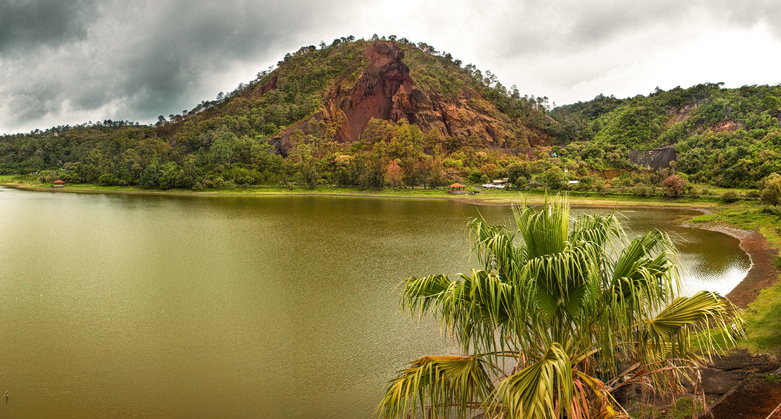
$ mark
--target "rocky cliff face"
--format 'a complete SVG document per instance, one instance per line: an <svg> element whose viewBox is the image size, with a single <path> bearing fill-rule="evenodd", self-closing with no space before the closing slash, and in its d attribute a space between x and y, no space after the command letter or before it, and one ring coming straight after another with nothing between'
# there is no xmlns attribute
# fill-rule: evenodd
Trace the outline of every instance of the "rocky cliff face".
<svg viewBox="0 0 781 419"><path fill-rule="evenodd" d="M338 127L335 139L342 142L359 140L364 128L371 118L398 121L403 118L407 119L410 123L414 123L417 110L417 102L413 94L414 90L409 68L402 61L405 53L398 46L388 43L375 43L365 52L371 62L353 87L347 90L343 89L341 84L336 85L325 101L325 108L322 113L323 120Z"/></svg>
<svg viewBox="0 0 781 419"><path fill-rule="evenodd" d="M650 150L630 150L630 161L633 163L651 170L659 170L670 167L670 162L677 160L677 155L673 146L666 147Z"/></svg>
<svg viewBox="0 0 781 419"><path fill-rule="evenodd" d="M334 140L341 142L359 141L369 119L375 118L397 122L404 119L419 126L425 134L436 128L443 136L459 138L465 144L469 137L475 138L486 147L524 147L530 144L538 145L546 143L546 138L523 130L470 87L463 88L454 98L446 99L438 92L428 92L417 87L408 67L404 62L404 50L391 42L376 42L365 51L370 63L351 87L343 81L333 85L324 98L324 107L322 111L290 128L282 135L270 141L279 153L287 155L291 147L289 136L297 129L307 133L314 122L324 122L335 131Z"/></svg>

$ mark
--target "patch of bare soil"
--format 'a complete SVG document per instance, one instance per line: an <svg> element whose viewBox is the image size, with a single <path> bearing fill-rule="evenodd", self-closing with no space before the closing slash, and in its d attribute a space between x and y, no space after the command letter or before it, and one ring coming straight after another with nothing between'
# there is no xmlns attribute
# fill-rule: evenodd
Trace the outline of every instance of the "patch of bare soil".
<svg viewBox="0 0 781 419"><path fill-rule="evenodd" d="M701 414L700 418L728 419L732 418L755 419L763 419L780 417L775 410L781 402L781 383L770 381L761 377L750 377L743 384L737 387L722 400L717 402L707 413Z"/></svg>

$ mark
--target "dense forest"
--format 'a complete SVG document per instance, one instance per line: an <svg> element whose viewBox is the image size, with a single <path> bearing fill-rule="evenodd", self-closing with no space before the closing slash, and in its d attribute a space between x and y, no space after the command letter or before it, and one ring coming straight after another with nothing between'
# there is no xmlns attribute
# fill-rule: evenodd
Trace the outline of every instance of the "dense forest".
<svg viewBox="0 0 781 419"><path fill-rule="evenodd" d="M643 195L659 189L678 194L684 192L688 182L752 188L773 172L781 172L781 86L749 86L726 90L719 84L702 84L686 89L678 88L625 99L599 95L594 100L550 109L547 98L523 97L516 86L504 87L490 71L484 72L426 44L375 36L371 41L348 37L299 49L249 82L181 113L162 117L152 126L123 121L107 121L0 136L0 174L25 174L49 183L59 178L67 182L165 189L233 188L263 185L315 187L322 184L375 190L387 187L440 187L456 180L477 184L505 176L520 188L539 187L596 190L619 186ZM650 170L636 160L637 151L673 146L676 158Z"/></svg>
<svg viewBox="0 0 781 419"><path fill-rule="evenodd" d="M735 89L723 89L721 84L706 83L685 89L679 87L668 91L657 90L649 95L620 100L613 97L600 96L589 102L563 106L552 111L554 117L566 118L577 125L577 137L573 140L588 141L599 145L624 147L628 149L648 149L673 145L678 156L673 167L679 172L688 175L689 180L700 183L710 183L723 187L756 187L758 182L772 173L781 171L781 126L778 119L781 114L781 86L745 86Z"/></svg>

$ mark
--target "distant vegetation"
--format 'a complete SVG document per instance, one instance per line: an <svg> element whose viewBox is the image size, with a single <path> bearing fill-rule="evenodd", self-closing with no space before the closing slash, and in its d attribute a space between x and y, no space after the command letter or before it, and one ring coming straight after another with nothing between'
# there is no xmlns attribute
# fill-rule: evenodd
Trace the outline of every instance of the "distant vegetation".
<svg viewBox="0 0 781 419"><path fill-rule="evenodd" d="M554 110L554 116L568 120L576 126L576 137L567 140L588 141L599 146L626 149L648 149L673 145L678 155L674 169L686 175L690 181L726 187L755 188L758 182L772 173L781 171L781 126L778 119L781 114L781 86L746 86L736 89L722 89L720 84L707 83L686 89L676 88L669 91L657 90L650 95L620 100L613 97L599 96L592 101L560 107Z"/></svg>
<svg viewBox="0 0 781 419"><path fill-rule="evenodd" d="M105 121L0 137L0 174L18 174L46 183L59 179L69 182L165 189L237 188L262 185L315 187L325 185L369 189L409 187L441 187L455 180L475 184L506 177L517 187L634 194L638 196L663 195L674 197L704 193L696 184L730 188L761 188L767 176L781 170L781 86L747 86L737 89L722 89L720 84L704 84L625 99L599 95L594 100L550 109L547 98L523 97L516 87L504 87L493 73L480 70L426 44L393 37L356 40L353 36L334 40L330 45L308 46L285 56L278 66L259 73L257 79L180 114L161 115L153 127L125 121ZM388 42L401 48L415 91L404 97L421 109L411 124L406 118L368 120L359 138L345 142L334 139L340 122L321 116L343 103L325 103L335 98L344 101L335 91L352 90L371 63L365 51L376 42ZM678 158L661 170L647 170L631 160L632 150L643 150L673 145ZM461 124L458 132L448 132L430 121L447 105ZM281 138L291 146L279 155Z"/></svg>

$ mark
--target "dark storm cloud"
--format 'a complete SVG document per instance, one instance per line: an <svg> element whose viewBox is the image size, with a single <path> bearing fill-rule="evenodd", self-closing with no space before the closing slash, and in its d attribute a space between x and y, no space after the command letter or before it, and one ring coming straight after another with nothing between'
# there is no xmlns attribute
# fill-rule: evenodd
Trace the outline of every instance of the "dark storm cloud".
<svg viewBox="0 0 781 419"><path fill-rule="evenodd" d="M350 35L365 37L394 34L418 42L428 42L462 60L495 72L505 85L517 84L523 93L569 95L568 91L588 84L608 94L636 81L625 74L652 74L646 93L658 82L649 65L667 56L659 53L696 40L700 34L762 28L781 40L781 2L774 0L636 0L632 1L596 0L494 0L488 4L471 0L397 0L393 1L353 0L316 1L312 0L130 0L0 0L0 133L106 119L156 120L157 115L177 114L215 96L220 90L227 91L301 46Z"/></svg>
<svg viewBox="0 0 781 419"><path fill-rule="evenodd" d="M218 89L228 90L228 86L205 88L205 82L213 82L240 63L275 62L285 53L302 46L302 34L334 21L326 15L339 10L338 3L291 1L256 2L235 0L217 2L201 0L77 2L45 1L12 2L0 8L0 33L0 71L8 77L0 85L0 131L9 131L43 118L57 122L60 115L75 114L95 120L102 118L150 120L161 114L178 113L214 96ZM95 117L86 117L94 110Z"/></svg>
<svg viewBox="0 0 781 419"><path fill-rule="evenodd" d="M94 0L59 1L33 0L6 0L0 4L0 53L6 53L40 45L57 45L63 43L71 42L75 39L83 39L86 35L85 26L94 16Z"/></svg>

